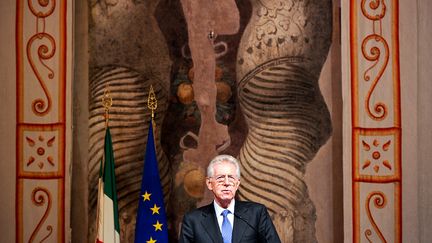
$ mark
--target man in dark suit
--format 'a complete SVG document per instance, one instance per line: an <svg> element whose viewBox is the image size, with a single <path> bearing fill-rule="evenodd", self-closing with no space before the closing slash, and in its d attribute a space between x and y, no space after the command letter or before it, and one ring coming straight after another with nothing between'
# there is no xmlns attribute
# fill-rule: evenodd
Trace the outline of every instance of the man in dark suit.
<svg viewBox="0 0 432 243"><path fill-rule="evenodd" d="M182 243L247 243L258 242L279 243L281 242L265 206L259 203L238 201L234 199L237 190L240 184L240 168L237 159L228 155L219 155L212 160L207 169L207 173L206 184L208 188L214 195L214 201L210 204L194 210L186 214L183 219L179 242Z"/></svg>

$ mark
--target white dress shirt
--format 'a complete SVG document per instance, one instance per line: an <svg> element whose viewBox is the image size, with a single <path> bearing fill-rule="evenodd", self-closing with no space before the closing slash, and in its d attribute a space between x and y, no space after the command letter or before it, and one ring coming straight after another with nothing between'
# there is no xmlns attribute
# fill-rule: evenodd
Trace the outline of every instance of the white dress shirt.
<svg viewBox="0 0 432 243"><path fill-rule="evenodd" d="M222 225L223 219L222 212L226 209L219 206L216 201L213 202L213 203L215 210L216 215L220 231L222 232ZM227 209L231 212L227 215L227 217L232 227L234 227L234 212L235 200L233 199L229 206L226 208Z"/></svg>

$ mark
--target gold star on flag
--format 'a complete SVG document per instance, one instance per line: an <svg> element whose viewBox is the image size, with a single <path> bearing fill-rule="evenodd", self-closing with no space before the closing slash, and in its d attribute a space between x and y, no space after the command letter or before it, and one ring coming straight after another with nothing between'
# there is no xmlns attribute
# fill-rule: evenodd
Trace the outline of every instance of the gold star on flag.
<svg viewBox="0 0 432 243"><path fill-rule="evenodd" d="M143 199L143 201L149 200L150 202L150 196L151 194L146 191L145 194L142 195Z"/></svg>
<svg viewBox="0 0 432 243"><path fill-rule="evenodd" d="M156 214L154 213L159 214L159 211L160 207L157 207L157 205L155 203L153 208L149 208L152 210L152 214Z"/></svg>
<svg viewBox="0 0 432 243"><path fill-rule="evenodd" d="M152 237L149 237L151 238L147 241L145 242L148 243L156 243L156 240L152 239Z"/></svg>
<svg viewBox="0 0 432 243"><path fill-rule="evenodd" d="M155 226L155 231L159 230L162 231L162 228L163 224L159 223L158 219L156 224L153 224L154 228Z"/></svg>

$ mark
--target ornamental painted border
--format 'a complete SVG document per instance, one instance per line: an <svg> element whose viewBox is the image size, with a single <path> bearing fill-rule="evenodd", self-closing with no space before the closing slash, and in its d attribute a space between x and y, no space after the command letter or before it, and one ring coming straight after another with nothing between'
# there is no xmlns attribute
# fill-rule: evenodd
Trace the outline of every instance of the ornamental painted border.
<svg viewBox="0 0 432 243"><path fill-rule="evenodd" d="M16 88L17 92L16 153L16 242L65 242L65 171L66 161L65 157L66 125L66 62L67 1L63 0L30 1L18 0L16 6Z"/></svg>
<svg viewBox="0 0 432 243"><path fill-rule="evenodd" d="M402 207L401 203L402 193L401 144L401 110L399 60L399 17L398 0L350 0L350 53L351 83L352 147L352 198L353 242L401 242L402 236Z"/></svg>

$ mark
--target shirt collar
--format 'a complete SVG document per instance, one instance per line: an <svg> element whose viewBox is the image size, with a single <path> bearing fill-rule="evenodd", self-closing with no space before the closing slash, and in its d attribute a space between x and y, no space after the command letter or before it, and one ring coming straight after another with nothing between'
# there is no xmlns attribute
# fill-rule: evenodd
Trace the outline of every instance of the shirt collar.
<svg viewBox="0 0 432 243"><path fill-rule="evenodd" d="M220 216L225 209L220 206L219 205L216 201L213 201L214 208L217 216ZM228 209L233 215L234 213L235 203L235 199L233 199L229 205L226 209Z"/></svg>

